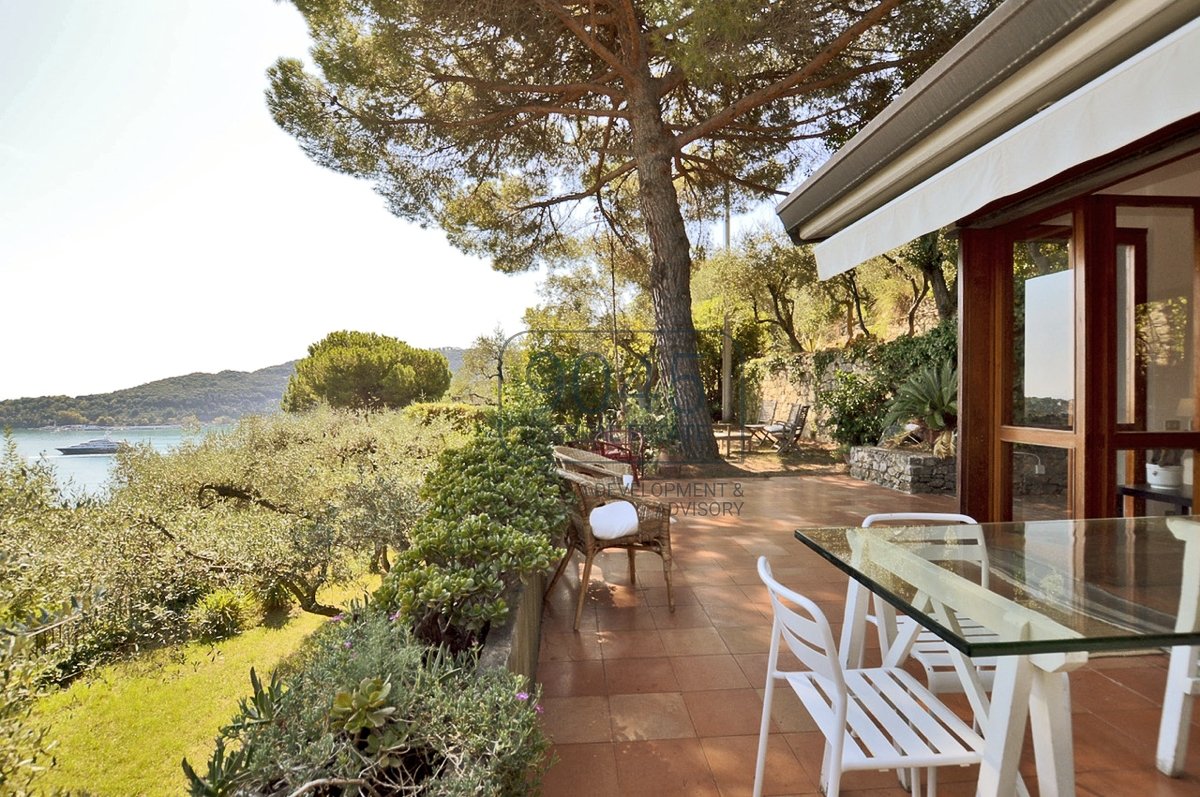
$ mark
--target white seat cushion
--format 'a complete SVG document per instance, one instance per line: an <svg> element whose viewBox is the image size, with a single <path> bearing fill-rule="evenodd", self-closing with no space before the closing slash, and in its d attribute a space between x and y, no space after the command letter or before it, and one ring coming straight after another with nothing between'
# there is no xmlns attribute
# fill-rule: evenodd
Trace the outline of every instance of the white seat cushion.
<svg viewBox="0 0 1200 797"><path fill-rule="evenodd" d="M589 519L593 534L596 538L610 540L631 535L638 531L639 523L636 507L628 501L614 501L597 507L590 512Z"/></svg>
<svg viewBox="0 0 1200 797"><path fill-rule="evenodd" d="M780 424L771 424L764 427L764 431L770 433L777 433L785 431L787 428L787 426Z"/></svg>

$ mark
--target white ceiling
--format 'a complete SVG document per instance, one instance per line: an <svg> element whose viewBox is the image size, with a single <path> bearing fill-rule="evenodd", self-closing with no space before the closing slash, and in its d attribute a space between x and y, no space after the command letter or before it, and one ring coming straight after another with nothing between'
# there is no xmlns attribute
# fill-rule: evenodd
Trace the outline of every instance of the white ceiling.
<svg viewBox="0 0 1200 797"><path fill-rule="evenodd" d="M1200 151L1191 155L1128 179L1097 192L1101 194L1114 194L1140 196L1165 196L1200 197Z"/></svg>

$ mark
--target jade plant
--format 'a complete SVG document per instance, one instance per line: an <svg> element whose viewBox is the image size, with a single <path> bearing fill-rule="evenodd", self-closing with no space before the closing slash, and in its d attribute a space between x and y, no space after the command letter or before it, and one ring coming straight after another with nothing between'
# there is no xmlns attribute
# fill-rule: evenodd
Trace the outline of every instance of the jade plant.
<svg viewBox="0 0 1200 797"><path fill-rule="evenodd" d="M565 519L558 481L554 474L549 435L545 427L523 418L483 431L462 448L443 452L436 467L426 478L423 495L430 509L410 532L410 548L397 553L393 567L374 597L387 612L399 612L422 642L459 651L474 647L488 624L502 620L509 610L503 594L523 575L548 568L555 554L551 540Z"/></svg>

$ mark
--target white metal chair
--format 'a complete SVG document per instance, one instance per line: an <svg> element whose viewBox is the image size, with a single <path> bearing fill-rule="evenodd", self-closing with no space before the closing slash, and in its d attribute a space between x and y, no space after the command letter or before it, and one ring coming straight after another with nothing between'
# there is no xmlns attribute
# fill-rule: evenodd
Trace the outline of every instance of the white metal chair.
<svg viewBox="0 0 1200 797"><path fill-rule="evenodd" d="M902 615L897 617L893 609L874 596L874 613L867 615L867 621L876 626L881 654L886 655L898 642L902 647L894 651L892 663L898 664L908 656L917 661L924 670L928 687L934 693L963 692L963 683L955 668L956 652L943 640L930 631L918 626L912 618ZM869 527L879 524L924 525L941 524L967 524L951 545L943 538L930 538L927 544L915 552L932 561L961 561L978 565L980 572L980 584L986 588L988 583L988 564L987 549L977 522L969 516L959 513L874 513L863 520L862 527ZM856 632L848 622L844 628L840 647L844 664L849 667L861 667L863 663L863 645L850 636ZM988 657L970 659L983 690L990 692L995 676L996 659ZM973 641L995 640L996 634L969 618L958 615L959 628L965 636ZM866 599L866 590L856 581L850 580L847 602Z"/></svg>
<svg viewBox="0 0 1200 797"><path fill-rule="evenodd" d="M774 617L755 774L754 797L761 797L775 681L784 680L793 689L826 738L821 785L827 797L837 797L843 771L892 769L908 772L913 797L919 794L918 769L928 769L927 793L932 796L936 790L935 766L976 764L980 761L984 740L912 676L900 668L844 669L839 659L830 627L821 610L810 600L778 583L773 577L766 557L758 558L758 572L770 595ZM781 671L778 665L781 640L808 670Z"/></svg>

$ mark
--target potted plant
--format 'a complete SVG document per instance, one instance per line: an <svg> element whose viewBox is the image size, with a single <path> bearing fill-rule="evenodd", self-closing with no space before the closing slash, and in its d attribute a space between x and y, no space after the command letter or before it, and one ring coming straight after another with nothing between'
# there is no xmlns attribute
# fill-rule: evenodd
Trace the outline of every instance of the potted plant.
<svg viewBox="0 0 1200 797"><path fill-rule="evenodd" d="M1182 451L1178 449L1152 449L1148 451L1146 469L1146 482L1152 487L1161 487L1170 488L1182 486L1183 476Z"/></svg>

